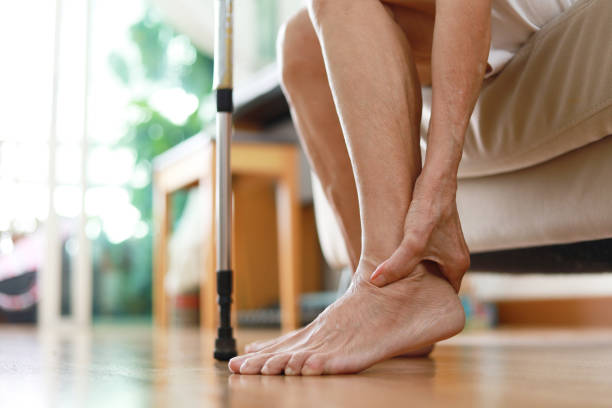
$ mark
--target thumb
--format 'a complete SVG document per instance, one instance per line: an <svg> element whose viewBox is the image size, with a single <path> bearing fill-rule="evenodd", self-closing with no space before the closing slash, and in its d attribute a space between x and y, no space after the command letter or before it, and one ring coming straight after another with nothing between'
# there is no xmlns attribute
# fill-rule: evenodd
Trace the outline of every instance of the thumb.
<svg viewBox="0 0 612 408"><path fill-rule="evenodd" d="M409 275L420 261L420 257L417 251L414 251L412 247L407 245L401 244L389 258L378 266L369 279L371 283L378 287L382 287L388 284L396 281Z"/></svg>

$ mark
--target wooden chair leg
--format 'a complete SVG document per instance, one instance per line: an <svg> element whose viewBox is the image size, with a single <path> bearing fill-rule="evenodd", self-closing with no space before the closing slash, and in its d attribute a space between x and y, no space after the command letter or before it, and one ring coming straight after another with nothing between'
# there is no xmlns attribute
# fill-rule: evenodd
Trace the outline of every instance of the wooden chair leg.
<svg viewBox="0 0 612 408"><path fill-rule="evenodd" d="M297 152L288 162L283 175L278 183L277 198L278 233L279 275L281 324L283 331L296 329L301 325L299 303L301 269L301 238L299 184L299 176L297 164Z"/></svg>
<svg viewBox="0 0 612 408"><path fill-rule="evenodd" d="M153 288L153 313L154 323L159 326L166 327L168 324L168 303L165 291L164 284L168 263L168 240L170 229L170 219L171 209L170 194L160 188L156 188L154 192L154 223L155 227L154 236L154 254L153 267L154 271Z"/></svg>

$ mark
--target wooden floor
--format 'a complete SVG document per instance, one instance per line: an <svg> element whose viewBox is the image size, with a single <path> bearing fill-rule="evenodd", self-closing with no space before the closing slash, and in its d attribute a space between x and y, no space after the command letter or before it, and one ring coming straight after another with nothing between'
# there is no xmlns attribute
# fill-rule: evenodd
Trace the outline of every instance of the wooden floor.
<svg viewBox="0 0 612 408"><path fill-rule="evenodd" d="M0 407L26 406L71 407L101 406L110 408L159 406L240 407L373 407L384 406L445 407L472 406L479 407L572 406L579 407L612 406L612 329L594 330L497 331L464 333L439 345L429 359L395 359L378 365L358 375L318 377L275 377L230 375L225 364L212 361L212 335L194 330L155 331L146 326L134 327L98 326L92 331L64 329L38 331L34 328L0 326ZM241 346L254 338L271 337L275 332L242 331L238 334Z"/></svg>

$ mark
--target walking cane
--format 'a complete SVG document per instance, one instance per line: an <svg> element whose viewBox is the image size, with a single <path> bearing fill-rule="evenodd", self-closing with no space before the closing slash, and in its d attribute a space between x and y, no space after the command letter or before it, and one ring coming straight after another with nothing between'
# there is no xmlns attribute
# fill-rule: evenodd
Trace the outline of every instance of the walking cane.
<svg viewBox="0 0 612 408"><path fill-rule="evenodd" d="M232 24L232 0L215 0L215 24L214 73L213 86L216 92L216 102L217 106L216 121L216 203L217 269L216 276L220 322L215 342L214 359L226 361L236 356L236 345L231 324L232 280L231 258L230 258L232 206L231 193L230 142L231 144L233 103L232 90L233 83L232 74L233 69Z"/></svg>

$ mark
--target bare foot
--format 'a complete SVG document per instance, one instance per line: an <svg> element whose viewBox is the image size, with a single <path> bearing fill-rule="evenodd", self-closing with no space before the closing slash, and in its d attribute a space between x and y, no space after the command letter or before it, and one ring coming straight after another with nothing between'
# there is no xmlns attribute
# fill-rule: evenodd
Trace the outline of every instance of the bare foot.
<svg viewBox="0 0 612 408"><path fill-rule="evenodd" d="M306 329L306 327L303 327L280 336L269 340L261 341L257 341L250 343L245 346L245 353L252 353L257 352L263 349L279 343L287 339L292 338L296 338L302 331Z"/></svg>
<svg viewBox="0 0 612 408"><path fill-rule="evenodd" d="M459 299L451 285L438 272L433 264L419 264L410 276L381 288L375 287L366 280L373 268L360 265L349 290L306 327L284 336L248 354L231 359L229 369L234 373L253 374L319 375L359 372L380 361L396 356L405 355L458 333L464 326L464 314Z"/></svg>
<svg viewBox="0 0 612 408"><path fill-rule="evenodd" d="M276 338L269 340L252 342L245 346L245 354L254 353L282 342L288 339L292 338L295 343L295 339L300 339L302 331L307 330L307 326L290 332ZM427 357L433 350L435 345L432 344L427 346L418 348L414 350L411 350L397 357L411 358L422 357Z"/></svg>

